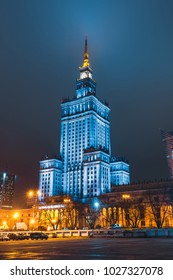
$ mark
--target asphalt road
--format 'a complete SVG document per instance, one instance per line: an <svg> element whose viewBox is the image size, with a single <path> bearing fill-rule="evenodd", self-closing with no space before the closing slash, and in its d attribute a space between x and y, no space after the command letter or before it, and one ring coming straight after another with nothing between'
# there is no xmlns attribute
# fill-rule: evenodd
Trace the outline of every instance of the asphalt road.
<svg viewBox="0 0 173 280"><path fill-rule="evenodd" d="M98 238L82 239L78 238L70 239L71 238L57 239L50 238L45 241L38 240L7 241L0 242L0 260L24 260L28 259L47 260L136 260L173 260L173 238L102 238L104 239Z"/></svg>

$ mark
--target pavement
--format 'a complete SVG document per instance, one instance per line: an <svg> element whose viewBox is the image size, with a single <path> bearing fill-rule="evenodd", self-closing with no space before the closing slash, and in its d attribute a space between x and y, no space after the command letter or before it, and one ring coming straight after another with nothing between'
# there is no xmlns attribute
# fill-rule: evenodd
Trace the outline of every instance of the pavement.
<svg viewBox="0 0 173 280"><path fill-rule="evenodd" d="M34 260L32 259L41 260L110 260L173 260L173 238L112 238L114 239L106 238L50 238L47 240L32 240L10 241L0 241L0 260Z"/></svg>

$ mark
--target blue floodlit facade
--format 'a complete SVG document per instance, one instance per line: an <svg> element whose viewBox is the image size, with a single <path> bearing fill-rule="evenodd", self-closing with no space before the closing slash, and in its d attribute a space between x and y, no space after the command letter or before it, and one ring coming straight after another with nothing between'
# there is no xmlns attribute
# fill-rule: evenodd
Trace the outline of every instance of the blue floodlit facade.
<svg viewBox="0 0 173 280"><path fill-rule="evenodd" d="M84 59L82 67L79 68L80 72L80 77L76 81L76 97L72 100L64 99L61 104L61 125L60 148L60 156L61 160L55 158L45 159L40 162L40 179L39 184L40 196L40 200L44 200L45 196L50 196L64 194L70 195L74 198L83 198L96 197L107 192L111 192L111 184L130 184L129 163L121 159L119 160L111 157L110 126L110 109L108 104L100 101L96 96L96 83L92 76L92 68L90 67L87 44L87 38L85 42Z"/></svg>

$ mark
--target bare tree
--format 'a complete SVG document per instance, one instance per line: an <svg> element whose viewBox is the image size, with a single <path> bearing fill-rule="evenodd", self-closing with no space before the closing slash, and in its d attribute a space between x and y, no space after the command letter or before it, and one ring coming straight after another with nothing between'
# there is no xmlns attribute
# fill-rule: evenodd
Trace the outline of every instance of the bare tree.
<svg viewBox="0 0 173 280"><path fill-rule="evenodd" d="M90 229L94 229L96 226L96 222L100 221L99 220L100 214L100 212L101 214L100 209L95 208L90 205L86 205L83 210L83 216L85 220L85 225L89 226Z"/></svg>
<svg viewBox="0 0 173 280"><path fill-rule="evenodd" d="M39 225L47 228L49 226L54 230L55 230L62 227L62 225L64 218L64 208L58 208L60 209L51 211L46 209L42 209L39 213Z"/></svg>
<svg viewBox="0 0 173 280"><path fill-rule="evenodd" d="M148 191L146 195L147 202L149 207L147 207L147 214L152 217L156 224L157 228L162 228L166 220L170 213L169 212L170 198L169 197L169 190L168 188L164 188L163 190L158 193L152 191Z"/></svg>
<svg viewBox="0 0 173 280"><path fill-rule="evenodd" d="M66 227L70 229L74 229L77 228L78 224L78 212L77 207L75 207L72 203L68 203L67 205L66 203L66 206L64 214L64 219Z"/></svg>
<svg viewBox="0 0 173 280"><path fill-rule="evenodd" d="M122 200L121 204L124 211L126 223L126 225L131 227L138 228L140 225L141 219L143 218L144 214L145 208L143 204L139 198L135 199L129 198L131 199L126 199Z"/></svg>

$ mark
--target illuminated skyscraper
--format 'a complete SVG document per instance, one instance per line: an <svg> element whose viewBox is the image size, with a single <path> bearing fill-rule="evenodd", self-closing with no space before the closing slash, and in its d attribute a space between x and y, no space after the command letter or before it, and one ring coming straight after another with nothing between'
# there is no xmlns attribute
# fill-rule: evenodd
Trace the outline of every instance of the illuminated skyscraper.
<svg viewBox="0 0 173 280"><path fill-rule="evenodd" d="M116 169L113 162L111 167L111 154L110 131L110 108L108 104L100 101L96 96L96 83L92 75L93 70L90 65L88 52L87 39L85 39L84 59L82 65L79 69L80 73L80 77L76 81L76 94L75 98L71 100L67 99L62 100L61 107L61 125L60 148L60 155L62 162L62 187L57 190L56 194L68 194L75 198L97 197L101 194L111 191L111 178L120 178L117 184L127 184L130 182L129 171L129 165L126 161L123 166L123 159L117 166L118 158L116 161ZM40 175L40 189L43 199L46 186ZM50 175L50 170L49 168L46 170L48 178ZM43 161L39 164L48 164L48 162ZM52 184L54 189L55 184L55 180ZM54 190L50 189L53 196Z"/></svg>
<svg viewBox="0 0 173 280"><path fill-rule="evenodd" d="M5 172L0 174L0 208L12 208L13 206L14 193L15 179L15 175L12 175L8 173Z"/></svg>
<svg viewBox="0 0 173 280"><path fill-rule="evenodd" d="M62 158L62 177L63 191L73 196L81 197L94 196L110 191L110 164L109 166L110 158L110 109L108 105L101 102L96 96L96 83L92 77L92 70L90 66L87 45L87 40L85 40L85 44L84 59L82 67L80 67L80 77L76 82L76 96L72 101L64 100L61 105L62 112L61 123L61 135L60 154Z"/></svg>
<svg viewBox="0 0 173 280"><path fill-rule="evenodd" d="M168 167L170 175L170 178L173 179L173 131L169 132L165 132L161 130L161 132L162 140L165 145L166 158L167 158Z"/></svg>

